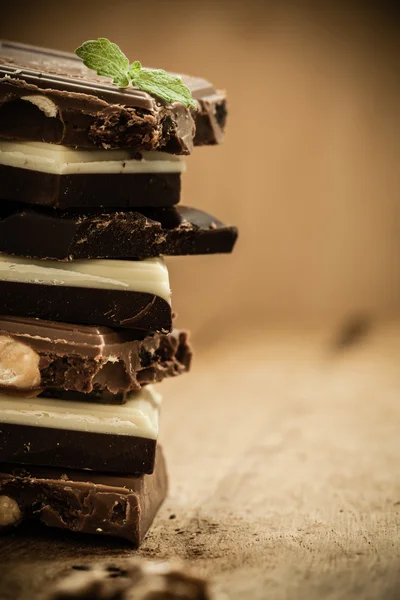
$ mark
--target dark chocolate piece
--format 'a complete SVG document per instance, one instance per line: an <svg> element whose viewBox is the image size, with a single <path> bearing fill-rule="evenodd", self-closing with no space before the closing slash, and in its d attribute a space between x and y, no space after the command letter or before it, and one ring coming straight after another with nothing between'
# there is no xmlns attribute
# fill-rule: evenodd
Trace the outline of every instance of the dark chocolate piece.
<svg viewBox="0 0 400 600"><path fill-rule="evenodd" d="M167 493L168 484L165 461L160 447L158 447L154 473L150 475L134 476L107 475L83 471L63 471L56 469L32 467L26 469L4 464L0 465L0 521L3 526L16 526L21 522L27 520L38 520L48 526L84 533L125 538L136 547L141 544L155 516Z"/></svg>
<svg viewBox="0 0 400 600"><path fill-rule="evenodd" d="M183 255L225 253L231 252L237 238L237 231L235 227L226 226L211 215L193 208L185 207L149 209L141 208L136 211L103 212L77 211L58 211L50 209L32 209L26 206L0 200L0 252L28 257L44 258L64 261L85 258L148 258L163 255Z"/></svg>
<svg viewBox="0 0 400 600"><path fill-rule="evenodd" d="M90 174L86 173L69 175L65 174L61 175L2 165L0 163L0 196L12 201L17 201L40 205L53 206L58 208L77 207L112 207L171 206L179 202L181 189L180 174L175 173L139 174Z"/></svg>
<svg viewBox="0 0 400 600"><path fill-rule="evenodd" d="M120 568L113 564L84 564L81 569L74 567L72 574L66 577L59 583L51 594L49 600L108 600L162 600L211 600L207 581L191 572L187 565L179 561L170 562L162 562L148 561L138 558L120 561Z"/></svg>
<svg viewBox="0 0 400 600"><path fill-rule="evenodd" d="M0 410L0 461L12 464L58 467L69 469L77 469L134 475L135 474L149 474L153 473L156 447L157 442L153 439L110 433L102 433L26 425L10 423L2 423ZM96 414L94 406L92 414Z"/></svg>
<svg viewBox="0 0 400 600"><path fill-rule="evenodd" d="M45 388L68 390L86 393L101 390L109 391L113 394L130 391L139 390L142 386L160 381L166 377L175 376L189 370L192 353L189 345L187 332L176 331L168 335L154 334L141 339L137 332L130 330L115 330L104 327L90 327L19 317L4 317L0 318L0 370L4 373L0 385L0 393L13 393L26 396L37 395ZM28 366L32 375L28 377ZM10 380L6 376L6 372L10 373Z"/></svg>
<svg viewBox="0 0 400 600"><path fill-rule="evenodd" d="M74 287L61 285L50 285L35 283L0 281L0 315L23 316L72 323L128 328L149 332L169 333L172 329L172 315L171 308L167 301L160 297L152 294L127 290Z"/></svg>
<svg viewBox="0 0 400 600"><path fill-rule="evenodd" d="M144 150L160 150L176 154L190 154L193 145L215 144L221 142L226 119L226 94L218 91L208 82L202 79L181 75L182 79L198 102L198 110L189 109L180 103L166 104L161 100L132 87L120 89L107 78L99 77L83 65L82 61L73 54L3 41L0 46L0 136L7 139L42 141L72 146L91 147L132 147ZM49 116L25 98L37 95L51 101L54 116Z"/></svg>

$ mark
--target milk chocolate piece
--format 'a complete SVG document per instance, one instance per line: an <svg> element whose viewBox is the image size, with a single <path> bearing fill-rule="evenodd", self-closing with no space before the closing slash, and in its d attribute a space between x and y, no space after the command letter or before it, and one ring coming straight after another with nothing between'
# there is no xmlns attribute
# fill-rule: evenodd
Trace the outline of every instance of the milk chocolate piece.
<svg viewBox="0 0 400 600"><path fill-rule="evenodd" d="M180 600L211 600L211 595L207 581L193 573L185 563L176 560L172 562L162 562L150 561L139 558L132 558L120 562L120 568L115 563L74 565L72 574L66 577L58 583L48 600L107 600L153 600L157 599Z"/></svg>
<svg viewBox="0 0 400 600"><path fill-rule="evenodd" d="M225 225L211 215L196 209L182 206L156 209L141 208L136 211L101 212L79 211L61 211L49 209L32 209L26 206L0 200L0 252L28 257L66 261L84 258L111 258L140 259L164 255L182 255L227 253L232 251L237 238L237 228Z"/></svg>
<svg viewBox="0 0 400 600"><path fill-rule="evenodd" d="M29 399L6 395L0 395L0 462L28 465L35 465L131 474L152 473L158 432L158 417L161 397L150 385L138 392L130 394L126 403L120 406L82 402L40 397Z"/></svg>
<svg viewBox="0 0 400 600"><path fill-rule="evenodd" d="M107 150L101 149L87 150L77 149L38 142L16 142L0 140L0 196L9 200L61 208L74 207L102 207L172 206L180 201L180 175L185 169L185 163L181 158L161 152L139 152L135 150Z"/></svg>
<svg viewBox="0 0 400 600"><path fill-rule="evenodd" d="M86 68L80 59L73 54L3 41L0 46L0 137L10 139L40 141L78 147L128 147L146 150L159 150L175 154L190 154L193 145L217 144L222 141L227 112L225 92L218 91L208 82L202 79L181 75L184 82L190 89L199 106L197 112L179 103L167 104L163 101L133 87L119 88L107 78L96 76L94 72Z"/></svg>
<svg viewBox="0 0 400 600"><path fill-rule="evenodd" d="M37 520L48 526L83 533L124 538L137 547L141 544L155 516L167 493L168 484L165 461L160 447L158 447L154 473L150 475L134 476L108 475L85 471L64 470L35 467L23 468L5 464L0 464L0 527L15 526L26 520Z"/></svg>
<svg viewBox="0 0 400 600"><path fill-rule="evenodd" d="M0 255L0 315L24 316L72 323L130 328L145 331L168 333L172 328L172 319L168 271L162 259L154 258L141 261L97 260L84 260L67 263L48 261L37 261Z"/></svg>
<svg viewBox="0 0 400 600"><path fill-rule="evenodd" d="M192 352L189 345L187 332L176 331L168 335L154 333L140 340L140 334L131 330L115 330L105 327L93 327L18 317L0 317L0 392L17 394L21 396L36 396L45 388L87 393L103 390L116 394L137 390L145 385L160 381L166 377L176 376L190 369ZM104 395L101 401L106 401Z"/></svg>

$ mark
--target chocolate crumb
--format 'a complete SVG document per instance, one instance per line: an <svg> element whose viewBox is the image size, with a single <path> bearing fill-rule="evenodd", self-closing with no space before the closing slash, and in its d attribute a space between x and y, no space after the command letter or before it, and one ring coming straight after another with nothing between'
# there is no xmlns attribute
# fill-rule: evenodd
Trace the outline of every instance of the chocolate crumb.
<svg viewBox="0 0 400 600"><path fill-rule="evenodd" d="M91 568L78 565L72 568L79 571L90 570L90 573L75 573L60 581L52 591L49 600L89 600L148 600L152 599L187 600L211 600L212 596L207 581L193 573L182 561L167 562L149 561L135 558L124 562L125 570L113 566L107 567L94 563ZM201 549L196 549L197 554L201 554Z"/></svg>

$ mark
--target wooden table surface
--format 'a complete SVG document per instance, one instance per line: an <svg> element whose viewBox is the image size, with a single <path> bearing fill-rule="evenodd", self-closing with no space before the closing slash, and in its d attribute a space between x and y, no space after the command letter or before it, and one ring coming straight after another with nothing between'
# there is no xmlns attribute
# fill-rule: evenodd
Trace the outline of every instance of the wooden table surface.
<svg viewBox="0 0 400 600"><path fill-rule="evenodd" d="M400 598L400 324L390 323L375 326L358 340L335 340L333 329L284 331L265 330L262 335L242 334L240 346L236 336L213 345L198 355L192 374L165 383L161 438L168 460L171 483L170 494L138 554L152 558L181 557L200 572L211 577L217 591L226 593L229 599L391 599ZM74 565L97 561L120 565L134 552L127 546L108 540L86 538L34 527L0 538L0 598L34 600L44 597L50 585Z"/></svg>

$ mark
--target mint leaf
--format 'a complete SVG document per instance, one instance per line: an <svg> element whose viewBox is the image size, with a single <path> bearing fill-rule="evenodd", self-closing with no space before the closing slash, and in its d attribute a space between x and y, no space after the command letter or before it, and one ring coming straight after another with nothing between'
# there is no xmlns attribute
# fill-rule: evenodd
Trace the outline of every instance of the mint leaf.
<svg viewBox="0 0 400 600"><path fill-rule="evenodd" d="M136 87L169 103L179 102L188 107L197 108L197 104L188 88L179 77L170 74L163 70L159 70L143 68L139 61L134 61L130 67L128 59L116 44L105 38L99 38L95 40L90 40L83 43L75 52L83 61L88 68L94 70L99 75L109 77L120 87L127 87L130 82Z"/></svg>
<svg viewBox="0 0 400 600"><path fill-rule="evenodd" d="M128 73L131 79L132 80L138 76L139 75L142 68L142 66L140 62L139 61L135 61L131 66Z"/></svg>
<svg viewBox="0 0 400 600"><path fill-rule="evenodd" d="M140 89L160 98L170 103L175 102L179 102L183 104L187 107L192 107L197 108L197 104L193 98L189 89L182 81L179 77L170 74L163 70L141 68L140 62L134 62L128 74L131 78L132 84Z"/></svg>
<svg viewBox="0 0 400 600"><path fill-rule="evenodd" d="M109 77L120 87L125 87L129 85L129 79L128 75L129 67L129 63L128 59L118 46L105 38L98 38L100 39L87 41L74 51L82 60L84 64L90 69L94 70L99 75Z"/></svg>

